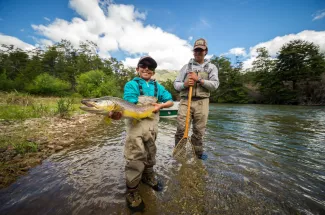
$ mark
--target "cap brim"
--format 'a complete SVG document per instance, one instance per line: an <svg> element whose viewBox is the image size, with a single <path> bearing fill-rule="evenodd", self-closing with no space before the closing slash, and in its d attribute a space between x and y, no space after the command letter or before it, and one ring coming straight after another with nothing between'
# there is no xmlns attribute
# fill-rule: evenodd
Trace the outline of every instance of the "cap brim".
<svg viewBox="0 0 325 215"><path fill-rule="evenodd" d="M197 47L196 45L193 49L193 50L199 48L203 49L204 50L208 49L207 48L206 46L202 46L198 45Z"/></svg>
<svg viewBox="0 0 325 215"><path fill-rule="evenodd" d="M138 64L142 64L140 63L144 61L144 60L148 61L151 65L152 67L157 68L157 63L153 58L149 57L145 57L141 59L140 60L138 63Z"/></svg>

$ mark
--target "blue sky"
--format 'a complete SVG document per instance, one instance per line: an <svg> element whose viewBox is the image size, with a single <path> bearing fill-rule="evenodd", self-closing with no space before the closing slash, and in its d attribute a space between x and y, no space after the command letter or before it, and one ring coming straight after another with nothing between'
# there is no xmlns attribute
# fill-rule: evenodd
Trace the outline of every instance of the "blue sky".
<svg viewBox="0 0 325 215"><path fill-rule="evenodd" d="M130 36L125 38L121 42L120 37L123 33L110 36L112 29L110 24L105 33L105 37L112 42L103 45L102 55L111 56L123 60L128 64L134 63L141 54L148 53L158 58L158 62L166 68L171 69L186 63L186 57L192 56L187 54L182 55L188 45L192 45L196 38L202 37L207 39L209 46L209 54L219 55L224 54L233 58L232 52L242 56L243 60L252 60L254 56L252 49L264 43L271 53L276 53L277 47L291 38L307 38L323 47L322 38L325 42L325 0L229 0L207 1L175 1L170 0L158 1L137 0L135 1L117 0L111 3L119 7L122 3L126 8L117 7L114 11L125 14L143 14L131 22L125 23L116 15L111 19L119 26L123 26L121 33L125 28L136 29L129 32ZM56 42L61 37L67 37L65 34L53 36L56 32L51 25L57 17L71 24L73 18L78 17L85 21L104 22L91 4L87 5L92 0L70 0L54 0L50 1L32 0L9 0L0 0L0 34L16 38L28 44L34 45L42 43L40 39ZM139 44L144 44L142 49L127 41L133 39L132 33L142 34L142 30L137 28L137 23L142 23L144 39L138 38ZM145 26L151 26L155 31L154 35L156 40L149 39L150 46L146 42L151 31ZM97 30L89 27L89 38L95 38L91 35L96 35ZM80 36L79 41L87 37L78 34L77 29L69 34L75 34L74 38ZM174 55L181 55L179 61L172 60L169 55ZM162 40L171 40L171 47L167 48L168 42ZM97 23L99 28L107 25L102 23ZM275 44L275 37L279 37L279 44ZM42 30L33 26L46 26ZM1 39L0 43L4 43L7 37ZM106 7L102 7L107 16ZM127 9L133 7L133 12ZM83 17L82 13L89 14ZM112 44L116 42L117 48ZM160 37L160 33L165 36Z"/></svg>

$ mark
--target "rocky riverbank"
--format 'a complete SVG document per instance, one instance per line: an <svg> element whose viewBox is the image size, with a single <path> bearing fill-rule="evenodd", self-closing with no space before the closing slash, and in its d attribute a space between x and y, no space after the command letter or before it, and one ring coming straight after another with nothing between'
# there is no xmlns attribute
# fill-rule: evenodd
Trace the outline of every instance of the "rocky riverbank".
<svg viewBox="0 0 325 215"><path fill-rule="evenodd" d="M22 121L14 121L4 120L0 121L0 128L1 132L0 137L1 144L0 151L0 188L3 188L9 185L13 182L20 176L27 173L30 168L39 164L45 159L54 153L64 150L67 150L75 146L86 143L88 138L91 138L91 134L96 131L96 127L103 123L102 117L88 114L80 114L68 118L52 117L48 117L29 119Z"/></svg>

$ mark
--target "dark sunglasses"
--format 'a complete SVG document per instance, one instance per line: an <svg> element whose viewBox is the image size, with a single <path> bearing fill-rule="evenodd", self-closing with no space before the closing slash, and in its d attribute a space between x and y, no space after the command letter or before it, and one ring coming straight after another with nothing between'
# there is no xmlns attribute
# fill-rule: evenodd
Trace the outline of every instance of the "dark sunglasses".
<svg viewBox="0 0 325 215"><path fill-rule="evenodd" d="M143 69L146 69L147 68L152 71L155 71L155 68L145 64L140 64L137 66Z"/></svg>
<svg viewBox="0 0 325 215"><path fill-rule="evenodd" d="M192 51L197 52L203 52L204 50L200 48L196 48L198 49L195 49Z"/></svg>

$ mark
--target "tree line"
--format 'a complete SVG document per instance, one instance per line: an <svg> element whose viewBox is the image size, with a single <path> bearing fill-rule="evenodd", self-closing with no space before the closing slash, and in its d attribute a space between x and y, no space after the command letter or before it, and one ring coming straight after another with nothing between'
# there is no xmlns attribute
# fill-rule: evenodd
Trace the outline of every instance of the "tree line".
<svg viewBox="0 0 325 215"><path fill-rule="evenodd" d="M38 95L69 96L76 94L86 97L93 97L107 95L117 96L121 97L124 85L127 81L134 77L136 73L134 69L125 68L123 64L114 58L104 59L100 58L97 53L98 48L96 44L88 41L80 43L79 48L75 48L67 39L45 49L37 48L28 51L17 48L12 45L2 45L0 51L0 90L5 91L10 91L14 90Z"/></svg>
<svg viewBox="0 0 325 215"><path fill-rule="evenodd" d="M257 56L252 64L252 68L243 71L241 62L237 66L232 67L228 59L221 57L217 57L211 60L219 69L220 87L219 91L215 92L212 97L214 102L247 103L281 104L320 105L325 105L325 57L318 46L313 43L301 40L292 40L281 47L276 57L271 58L266 48L262 47L257 49Z"/></svg>
<svg viewBox="0 0 325 215"><path fill-rule="evenodd" d="M87 41L81 43L77 49L67 39L45 49L37 48L30 50L23 50L10 45L1 45L0 52L0 91L10 91L14 90L38 95L69 96L80 95L84 97L96 97L108 95L122 97L125 83L135 77L137 72L132 68L128 68L114 58L100 58L97 52L98 48L95 43ZM244 70L241 61L232 66L229 58L223 57L214 57L210 60L219 70L220 85L218 90L211 94L211 102L224 103L252 103L275 104L325 105L325 55L321 52L319 47L313 43L301 40L293 40L283 45L275 58L270 56L266 48L262 47L257 49L257 56L252 64L252 68ZM179 98L173 87L173 80L168 80L161 83L171 92L175 100Z"/></svg>

